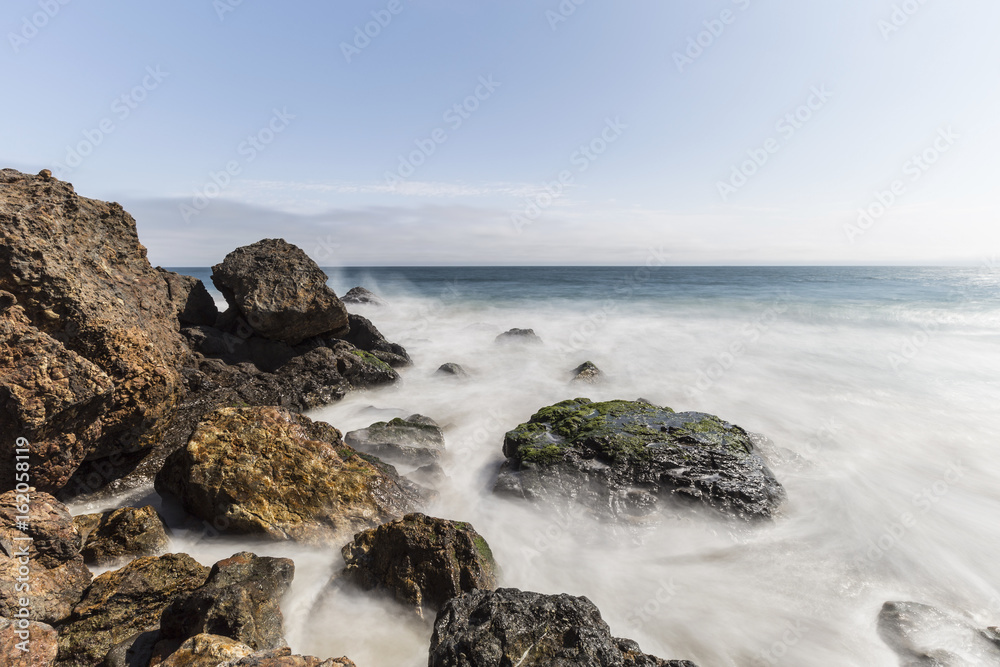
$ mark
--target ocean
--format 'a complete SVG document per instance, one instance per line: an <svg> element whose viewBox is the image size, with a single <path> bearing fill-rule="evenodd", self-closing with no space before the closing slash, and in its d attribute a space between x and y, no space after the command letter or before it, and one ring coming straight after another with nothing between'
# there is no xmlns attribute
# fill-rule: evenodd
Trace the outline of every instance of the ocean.
<svg viewBox="0 0 1000 667"><path fill-rule="evenodd" d="M373 321L389 340L403 344L414 360L397 386L349 394L343 401L309 413L345 432L396 416L427 414L444 427L448 452L442 463L449 479L425 514L469 522L487 539L502 569L501 586L586 596L597 605L616 636L634 638L644 651L668 659L690 659L702 667L761 665L895 667L899 660L878 635L875 621L885 600L911 600L962 612L979 628L1000 624L1000 456L1000 265L963 268L842 267L639 267L329 268L330 284L339 295L358 284L382 296L388 306L348 306ZM641 398L682 411L707 411L753 432L788 497L772 521L752 524L712 516L666 515L656 528L628 536L586 519L564 520L492 494L504 434L545 405L580 396L596 400ZM372 594L329 589L325 582L344 565L338 550L251 541L177 528L171 546L209 564L243 549L296 559L296 579L284 606L288 639L295 652L327 657L344 655L370 667L415 667L426 664L431 628ZM543 346L496 346L493 338L514 327L534 329ZM607 376L599 385L569 385L570 371L585 361L593 361ZM472 377L461 383L433 372L446 361L461 364ZM173 269L201 278L211 290L210 269Z"/></svg>

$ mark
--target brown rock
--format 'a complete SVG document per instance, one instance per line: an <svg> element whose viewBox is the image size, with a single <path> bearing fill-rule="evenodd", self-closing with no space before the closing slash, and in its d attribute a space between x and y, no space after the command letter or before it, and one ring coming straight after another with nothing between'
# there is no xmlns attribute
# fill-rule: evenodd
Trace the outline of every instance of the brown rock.
<svg viewBox="0 0 1000 667"><path fill-rule="evenodd" d="M169 299L176 318L181 325L202 325L213 326L218 318L219 313L214 300L205 287L201 280L193 277L169 271L160 267L156 267L167 284Z"/></svg>
<svg viewBox="0 0 1000 667"><path fill-rule="evenodd" d="M124 507L101 514L94 514L75 517L74 521L81 530L81 534L86 531L81 552L86 562L101 565L117 564L128 558L157 555L166 550L169 545L169 539L162 519L151 505L140 508Z"/></svg>
<svg viewBox="0 0 1000 667"><path fill-rule="evenodd" d="M21 628L18 619L9 619L0 617L0 665L7 667L49 667L54 664L58 651L56 630L47 624L31 621L27 622L27 628ZM17 634L24 631L27 636Z"/></svg>
<svg viewBox="0 0 1000 667"><path fill-rule="evenodd" d="M245 644L223 636L208 634L199 634L185 641L177 651L173 653L165 660L158 665L162 667L218 667L222 663L239 659L253 654L254 650Z"/></svg>
<svg viewBox="0 0 1000 667"><path fill-rule="evenodd" d="M232 663L226 667L356 667L355 663L345 657L329 659L325 660L311 656L292 655L290 649L286 647L280 649L258 652Z"/></svg>

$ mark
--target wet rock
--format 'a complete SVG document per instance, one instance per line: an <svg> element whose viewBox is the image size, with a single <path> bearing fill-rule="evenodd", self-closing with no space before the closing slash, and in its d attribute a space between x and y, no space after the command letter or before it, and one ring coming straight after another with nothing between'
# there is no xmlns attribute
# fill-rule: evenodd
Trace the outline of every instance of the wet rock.
<svg viewBox="0 0 1000 667"><path fill-rule="evenodd" d="M878 619L878 634L899 655L901 667L969 667L983 665L1000 664L1000 646L987 630L979 630L961 616L927 605L911 602L886 602L881 609Z"/></svg>
<svg viewBox="0 0 1000 667"><path fill-rule="evenodd" d="M379 589L389 591L400 602L412 608L422 617L426 609L436 613L446 601L462 593L477 589L492 590L496 586L498 569L489 545L468 523L445 520L414 513L403 518L360 533L342 549L346 565L343 575L366 590Z"/></svg>
<svg viewBox="0 0 1000 667"><path fill-rule="evenodd" d="M436 488L448 480L448 477L439 463L433 463L420 467L404 476L420 486L431 489Z"/></svg>
<svg viewBox="0 0 1000 667"><path fill-rule="evenodd" d="M456 363L449 362L441 365L436 372L437 375L450 376L463 379L470 377L469 373L460 365Z"/></svg>
<svg viewBox="0 0 1000 667"><path fill-rule="evenodd" d="M189 594L175 599L163 613L159 631L164 640L185 640L196 635L209 634L225 636L243 643L255 650L271 649L285 646L283 618L279 603L291 584L294 574L294 563L288 558L259 557L249 552L241 552L214 565L205 585Z"/></svg>
<svg viewBox="0 0 1000 667"><path fill-rule="evenodd" d="M715 416L693 412L680 413L642 401L612 401L595 403L581 397L541 409L527 422L506 433L503 450L506 458L495 487L496 492L549 504L564 512L577 502L599 516L629 521L653 515L665 499L682 499L704 504L719 511L748 519L770 517L785 493L757 451L746 431Z"/></svg>
<svg viewBox="0 0 1000 667"><path fill-rule="evenodd" d="M153 506L146 506L141 508L125 507L99 514L83 515L74 518L74 522L85 536L81 552L86 562L102 566L118 564L126 559L137 557L158 555L168 549L169 541L163 521Z"/></svg>
<svg viewBox="0 0 1000 667"><path fill-rule="evenodd" d="M155 651L157 644L160 640L159 630L156 629L135 634L110 648L100 667L145 667L151 664L158 664L164 656ZM153 661L155 655L157 662Z"/></svg>
<svg viewBox="0 0 1000 667"><path fill-rule="evenodd" d="M59 638L59 667L85 667L99 664L114 646L140 633L157 629L164 609L174 600L191 592L203 585L209 573L209 568L204 567L185 554L168 554L164 556L137 558L123 568L105 573L96 578L65 624L61 626Z"/></svg>
<svg viewBox="0 0 1000 667"><path fill-rule="evenodd" d="M319 543L342 538L369 527L398 517L414 509L419 497L415 486L397 475L394 468L344 445L339 430L278 407L222 408L212 413L200 424L185 447L170 455L156 479L157 492L174 494L189 512L232 533L256 535L272 539Z"/></svg>
<svg viewBox="0 0 1000 667"><path fill-rule="evenodd" d="M339 337L361 350L369 352L392 367L402 367L411 365L412 361L406 351L401 345L387 341L370 320L359 315L351 314L348 316L349 322L349 332Z"/></svg>
<svg viewBox="0 0 1000 667"><path fill-rule="evenodd" d="M281 239L264 239L253 244L238 248L227 255L223 262L212 267L212 280L232 309L241 315L250 327L263 337L295 345L309 338L325 334L336 337L346 334L348 327L347 312L339 298L327 285L327 275L301 249Z"/></svg>
<svg viewBox="0 0 1000 667"><path fill-rule="evenodd" d="M182 325L214 325L219 315L215 302L200 279L172 272L160 267L156 267L167 284L169 300L178 322Z"/></svg>
<svg viewBox="0 0 1000 667"><path fill-rule="evenodd" d="M421 415L414 415L407 419L396 418L386 422L377 422L366 428L346 433L344 437L347 444L357 450L377 457L389 463L416 465L426 465L437 461L446 447L442 430L435 424L426 423Z"/></svg>
<svg viewBox="0 0 1000 667"><path fill-rule="evenodd" d="M0 617L0 665L7 667L49 667L54 664L58 650L56 630L49 625L29 620L26 628L20 627L18 619L11 619ZM17 634L20 632L26 632L28 636Z"/></svg>
<svg viewBox="0 0 1000 667"><path fill-rule="evenodd" d="M446 603L437 616L430 648L429 667L499 667L505 665L536 667L557 665L643 667L695 667L689 661L667 661L642 653L637 644L631 640L614 638L596 606L586 598L567 595L546 595L507 588L491 592L478 590L454 598Z"/></svg>
<svg viewBox="0 0 1000 667"><path fill-rule="evenodd" d="M93 578L80 553L80 536L66 507L48 494L37 492L22 494L11 491L0 495L0 616L14 618L21 608L20 599L27 597L32 620L53 624L65 619L80 600ZM19 572L26 549L28 559L30 591L18 591L16 587L26 579ZM27 498L28 519L25 525L19 525L19 517L23 515Z"/></svg>
<svg viewBox="0 0 1000 667"><path fill-rule="evenodd" d="M343 297L342 300L344 303L359 304L366 304L380 306L385 306L386 302L382 298L363 287L358 286L350 289Z"/></svg>
<svg viewBox="0 0 1000 667"><path fill-rule="evenodd" d="M227 637L209 634L199 634L185 641L180 648L160 663L158 667L217 667L230 661L234 661L253 654L254 649L240 642Z"/></svg>
<svg viewBox="0 0 1000 667"><path fill-rule="evenodd" d="M604 374L596 365L589 361L586 361L572 371L571 383L575 383L598 384L603 378Z"/></svg>
<svg viewBox="0 0 1000 667"><path fill-rule="evenodd" d="M355 663L345 657L337 658L332 658L325 660L310 656L293 655L288 647L266 651L258 652L228 664L224 667L356 667Z"/></svg>
<svg viewBox="0 0 1000 667"><path fill-rule="evenodd" d="M533 329L523 329L513 328L497 336L495 340L496 343L523 343L538 344L542 343L541 338L536 335Z"/></svg>

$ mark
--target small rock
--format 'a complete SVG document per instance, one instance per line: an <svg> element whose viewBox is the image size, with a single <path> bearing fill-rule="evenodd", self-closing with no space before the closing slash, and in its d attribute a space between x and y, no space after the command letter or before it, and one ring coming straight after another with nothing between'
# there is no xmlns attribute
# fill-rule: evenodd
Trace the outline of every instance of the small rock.
<svg viewBox="0 0 1000 667"><path fill-rule="evenodd" d="M17 634L18 628L18 621L0 617L0 665L7 667L49 667L53 665L58 653L57 634L56 630L49 625L30 620L27 629L29 636L28 652L23 651L17 646L26 640Z"/></svg>
<svg viewBox="0 0 1000 667"><path fill-rule="evenodd" d="M378 422L366 428L346 433L344 437L346 444L360 451L377 457L390 463L421 465L432 463L438 460L445 448L445 441L442 431L437 425L396 418L386 422Z"/></svg>
<svg viewBox="0 0 1000 667"><path fill-rule="evenodd" d="M167 549L169 541L162 518L151 505L140 508L126 507L100 514L85 515L74 518L74 523L86 530L83 548L81 552L86 562L101 565L117 564L127 558L158 555Z"/></svg>
<svg viewBox="0 0 1000 667"><path fill-rule="evenodd" d="M902 667L964 667L974 665L991 665L1000 664L1000 646L988 635L988 631L978 630L968 621L959 616L928 605L911 602L886 602L879 613L878 622L878 634L900 657Z"/></svg>
<svg viewBox="0 0 1000 667"><path fill-rule="evenodd" d="M495 340L496 343L525 343L538 344L542 343L541 338L536 335L533 329L523 329L513 328L497 336Z"/></svg>
<svg viewBox="0 0 1000 667"><path fill-rule="evenodd" d="M436 372L437 375L442 375L455 377L464 379L470 377L469 373L459 364L450 362L441 365Z"/></svg>
<svg viewBox="0 0 1000 667"><path fill-rule="evenodd" d="M598 384L603 378L603 373L596 365L589 361L586 361L572 371L571 383L575 383Z"/></svg>
<svg viewBox="0 0 1000 667"><path fill-rule="evenodd" d="M255 650L243 643L223 636L208 634L198 634L184 642L178 650L171 654L163 662L159 663L159 667L218 667L228 661L234 661L253 654Z"/></svg>
<svg viewBox="0 0 1000 667"><path fill-rule="evenodd" d="M350 289L343 297L342 300L345 303L360 304L366 304L380 306L385 306L386 302L382 298L363 287L358 286Z"/></svg>
<svg viewBox="0 0 1000 667"><path fill-rule="evenodd" d="M413 364L405 349L400 345L388 342L370 320L359 315L349 313L349 332L339 337L353 345L360 350L369 352L393 368L408 366Z"/></svg>
<svg viewBox="0 0 1000 667"><path fill-rule="evenodd" d="M420 486L432 489L436 488L448 480L448 477L439 463L432 463L418 468L404 476Z"/></svg>
<svg viewBox="0 0 1000 667"><path fill-rule="evenodd" d="M226 664L225 667L356 667L355 663L345 657L337 658L332 658L325 660L311 656L291 655L291 649L286 647L267 651L257 652L239 660Z"/></svg>

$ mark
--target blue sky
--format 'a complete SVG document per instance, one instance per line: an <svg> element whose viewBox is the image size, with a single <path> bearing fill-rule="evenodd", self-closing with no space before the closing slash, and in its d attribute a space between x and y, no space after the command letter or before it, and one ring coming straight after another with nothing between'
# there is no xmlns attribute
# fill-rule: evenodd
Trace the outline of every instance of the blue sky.
<svg viewBox="0 0 1000 667"><path fill-rule="evenodd" d="M82 195L120 201L135 217L152 262L172 266L214 264L234 247L268 236L284 236L327 265L511 264L642 264L653 254L675 264L976 263L992 256L1000 241L995 193L1000 151L1000 4L986 0L846 0L830 3L775 0L652 1L544 0L382 0L345 3L200 0L157 3L6 0L0 14L5 43L0 49L7 94L0 146L3 165L29 171L52 168Z"/></svg>

